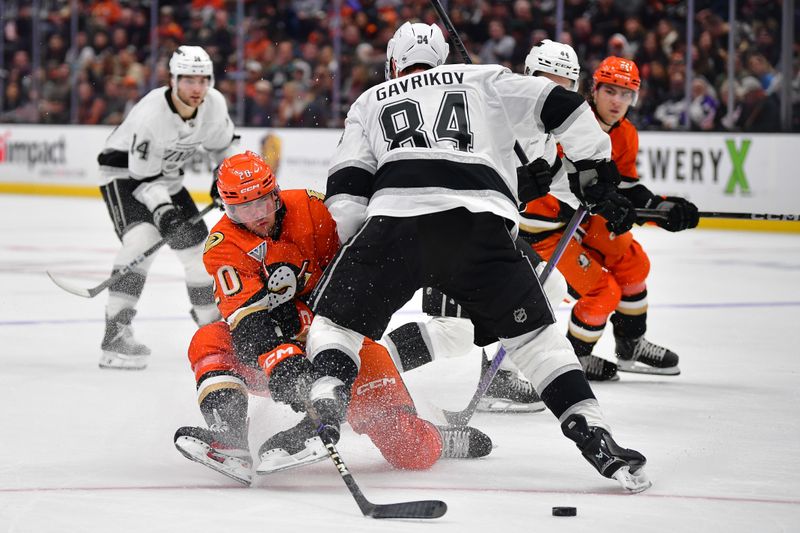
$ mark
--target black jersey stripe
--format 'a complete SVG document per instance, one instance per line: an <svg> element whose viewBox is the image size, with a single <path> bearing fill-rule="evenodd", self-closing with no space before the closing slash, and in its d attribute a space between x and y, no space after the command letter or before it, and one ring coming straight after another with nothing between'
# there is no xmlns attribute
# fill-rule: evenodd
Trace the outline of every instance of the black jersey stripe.
<svg viewBox="0 0 800 533"><path fill-rule="evenodd" d="M327 181L326 197L326 201L338 194L344 194L357 197L371 198L373 187L373 174L365 169L353 166L345 166L330 174Z"/></svg>
<svg viewBox="0 0 800 533"><path fill-rule="evenodd" d="M570 91L559 86L555 86L546 97L541 108L540 118L546 132L565 130L577 117L581 113L576 113L582 106L586 106L588 111L588 105L582 96L577 93Z"/></svg>
<svg viewBox="0 0 800 533"><path fill-rule="evenodd" d="M374 187L375 192L388 188L421 189L441 188L459 191L489 190L499 192L516 204L515 195L497 172L487 165L448 161L443 159L408 159L393 161L385 164L376 172Z"/></svg>

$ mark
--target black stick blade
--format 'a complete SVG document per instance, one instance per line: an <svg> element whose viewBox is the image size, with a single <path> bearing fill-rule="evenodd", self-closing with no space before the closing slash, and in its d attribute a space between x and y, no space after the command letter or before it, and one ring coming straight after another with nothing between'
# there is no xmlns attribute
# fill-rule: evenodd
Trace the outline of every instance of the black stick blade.
<svg viewBox="0 0 800 533"><path fill-rule="evenodd" d="M447 506L445 502L437 500L424 500L389 504L378 504L369 512L368 516L377 519L397 518L402 519L434 519L443 516L447 510Z"/></svg>

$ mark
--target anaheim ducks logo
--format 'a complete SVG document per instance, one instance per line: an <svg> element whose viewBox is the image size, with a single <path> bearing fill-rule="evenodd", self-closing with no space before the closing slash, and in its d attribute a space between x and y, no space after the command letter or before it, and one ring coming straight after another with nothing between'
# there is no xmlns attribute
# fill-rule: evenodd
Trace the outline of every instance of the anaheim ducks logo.
<svg viewBox="0 0 800 533"><path fill-rule="evenodd" d="M204 254L219 244L224 240L224 234L219 232L215 232L210 234L206 241L204 250Z"/></svg>
<svg viewBox="0 0 800 533"><path fill-rule="evenodd" d="M289 263L274 263L269 265L265 265L264 270L267 277L265 285L268 292L267 297L267 307L271 310L287 302L294 300L297 296L304 288L311 275L308 271L310 263L306 260L299 269L296 265Z"/></svg>

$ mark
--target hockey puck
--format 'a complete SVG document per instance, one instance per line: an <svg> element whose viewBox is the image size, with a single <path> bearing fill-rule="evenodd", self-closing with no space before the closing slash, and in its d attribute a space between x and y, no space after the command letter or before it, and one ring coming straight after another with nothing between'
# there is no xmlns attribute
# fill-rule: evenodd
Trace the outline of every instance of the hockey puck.
<svg viewBox="0 0 800 533"><path fill-rule="evenodd" d="M577 511L576 507L552 507L552 516L577 516Z"/></svg>

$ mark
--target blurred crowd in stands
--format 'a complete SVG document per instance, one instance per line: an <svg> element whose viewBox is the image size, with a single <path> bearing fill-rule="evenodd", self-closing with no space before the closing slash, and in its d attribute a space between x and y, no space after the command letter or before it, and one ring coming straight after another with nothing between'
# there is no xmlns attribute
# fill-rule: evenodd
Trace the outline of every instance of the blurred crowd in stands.
<svg viewBox="0 0 800 533"><path fill-rule="evenodd" d="M340 127L349 105L366 89L384 80L385 46L394 31L404 20L439 21L428 0L341 0L340 50L335 51L333 0L245 0L243 23L237 24L237 1L224 0L158 1L156 73L151 73L150 2L138 0L84 0L76 2L80 9L75 43L71 42L70 0L40 0L39 69L34 72L32 1L4 0L2 96L0 122L69 124L74 103L79 124L119 124L129 109L152 87L168 84L167 60L179 44L203 45L215 62L216 87L228 98L232 116L237 117L237 80L244 77L243 125L267 127ZM501 63L520 73L530 46L548 37L573 45L582 62L582 92L589 92L592 69L608 54L632 58L639 67L643 82L638 104L629 117L642 129L681 130L688 114L691 130L736 131L781 131L780 100L782 83L792 84L794 131L800 131L800 83L797 39L793 47L792 80L781 79L781 0L737 0L734 102L728 102L727 55L729 25L727 0L696 0L692 53L694 77L688 106L686 96L686 2L677 0L565 0L562 35L556 35L556 0L443 0L457 29L476 63ZM244 70L240 76L237 66L241 31ZM450 62L461 61L452 49Z"/></svg>

